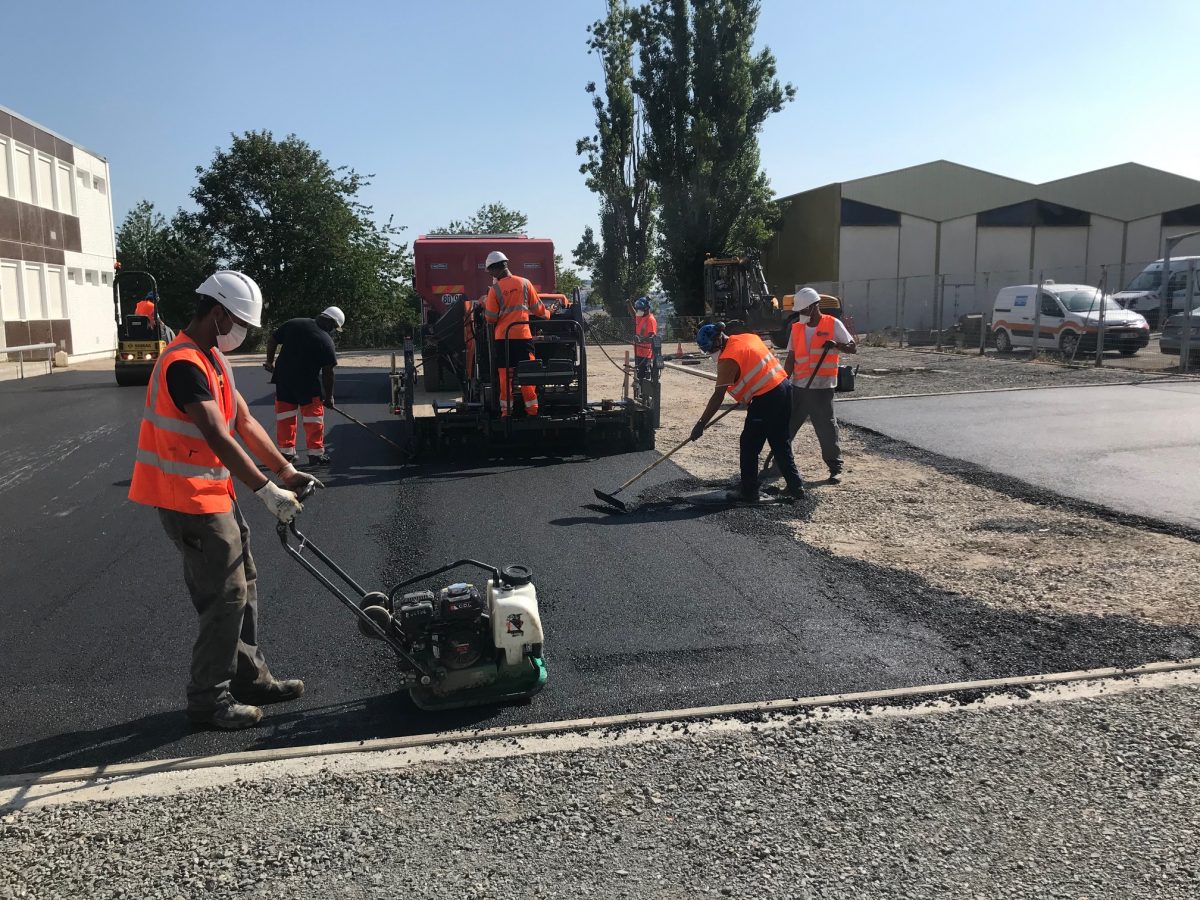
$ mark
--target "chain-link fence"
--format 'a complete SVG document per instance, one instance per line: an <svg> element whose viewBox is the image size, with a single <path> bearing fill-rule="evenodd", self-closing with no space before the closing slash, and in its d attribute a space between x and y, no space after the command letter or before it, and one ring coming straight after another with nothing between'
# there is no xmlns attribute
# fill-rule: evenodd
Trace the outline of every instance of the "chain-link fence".
<svg viewBox="0 0 1200 900"><path fill-rule="evenodd" d="M824 293L830 293L841 298L845 317L858 334L872 334L882 340L903 338L915 342L932 342L940 332L945 334L955 329L963 316L978 314L989 316L997 293L1003 286L1035 284L1040 280L1097 286L1104 280L1107 292L1114 293L1128 286L1152 260L1110 264L1089 264L1085 266L1053 266L1007 270L816 282L809 285Z"/></svg>

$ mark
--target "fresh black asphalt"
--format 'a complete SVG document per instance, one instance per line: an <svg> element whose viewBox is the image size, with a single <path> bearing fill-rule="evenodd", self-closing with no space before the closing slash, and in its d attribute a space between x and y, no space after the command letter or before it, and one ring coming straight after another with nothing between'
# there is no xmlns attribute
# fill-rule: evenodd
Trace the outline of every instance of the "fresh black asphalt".
<svg viewBox="0 0 1200 900"><path fill-rule="evenodd" d="M790 522L821 502L820 489L802 506L726 510L679 503L678 495L704 487L668 463L654 470L633 513L621 516L596 504L591 488L612 489L653 458L649 452L589 458L545 458L403 467L385 443L327 413L335 459L323 490L306 508L300 527L362 583L377 588L461 557L532 565L542 604L550 679L545 691L527 704L435 714L417 712L397 686L387 649L361 636L346 611L279 548L271 520L254 497L241 488L260 576L262 643L276 675L305 677L309 692L297 703L270 708L262 727L238 734L191 729L181 712L194 621L177 558L152 512L126 500L143 391L115 387L108 372L69 372L0 386L0 774L568 718L1143 662L1200 653L1200 638L1186 629L1152 627L1114 618L1015 615L934 588L909 574L819 554L790 538ZM378 370L341 372L338 399L349 413L398 438L386 406L386 377ZM237 367L239 387L264 425L273 426L270 388L260 368Z"/></svg>

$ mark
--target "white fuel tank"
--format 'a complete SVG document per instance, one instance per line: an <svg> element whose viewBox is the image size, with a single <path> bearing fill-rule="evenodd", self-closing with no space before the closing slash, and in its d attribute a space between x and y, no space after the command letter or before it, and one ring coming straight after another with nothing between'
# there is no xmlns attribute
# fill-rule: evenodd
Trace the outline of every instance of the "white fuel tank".
<svg viewBox="0 0 1200 900"><path fill-rule="evenodd" d="M531 583L513 586L488 582L488 601L493 631L493 640L497 648L504 652L506 664L515 666L521 663L526 645L543 643L543 633L538 606L535 586Z"/></svg>

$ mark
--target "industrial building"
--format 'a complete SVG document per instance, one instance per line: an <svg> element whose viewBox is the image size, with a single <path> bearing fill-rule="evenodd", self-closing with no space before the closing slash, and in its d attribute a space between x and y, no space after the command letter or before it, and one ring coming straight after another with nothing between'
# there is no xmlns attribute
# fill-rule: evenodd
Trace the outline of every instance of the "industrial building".
<svg viewBox="0 0 1200 900"><path fill-rule="evenodd" d="M999 287L1045 279L1097 285L1106 272L1108 290L1117 291L1162 254L1163 237L1200 229L1200 182L1132 162L1041 184L1024 182L943 160L861 179L828 185L780 199L785 207L784 225L763 256L769 284L777 297L807 283L841 296L859 331L901 326L910 329L933 328L940 307L943 328L964 313L985 311ZM1181 242L1172 255L1200 255L1200 238Z"/></svg>
<svg viewBox="0 0 1200 900"><path fill-rule="evenodd" d="M75 358L104 355L115 350L115 327L111 285L114 271L115 245L109 167L105 159L10 110L0 107L0 319L3 323L3 347L52 342Z"/></svg>

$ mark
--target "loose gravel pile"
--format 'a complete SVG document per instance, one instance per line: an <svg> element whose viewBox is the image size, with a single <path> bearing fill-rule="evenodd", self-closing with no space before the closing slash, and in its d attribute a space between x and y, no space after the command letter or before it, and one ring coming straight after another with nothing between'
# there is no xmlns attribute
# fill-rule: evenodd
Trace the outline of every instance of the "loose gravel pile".
<svg viewBox="0 0 1200 900"><path fill-rule="evenodd" d="M1097 699L897 719L866 718L833 724L816 717L779 729L747 730L724 736L682 736L647 744L487 761L458 761L406 771L320 777L309 781L245 783L158 798L62 806L5 816L0 823L0 898L257 897L330 898L755 897L808 898L1055 898L1187 900L1200 895L1200 747L1191 724L1200 719L1200 692L1180 687Z"/></svg>

